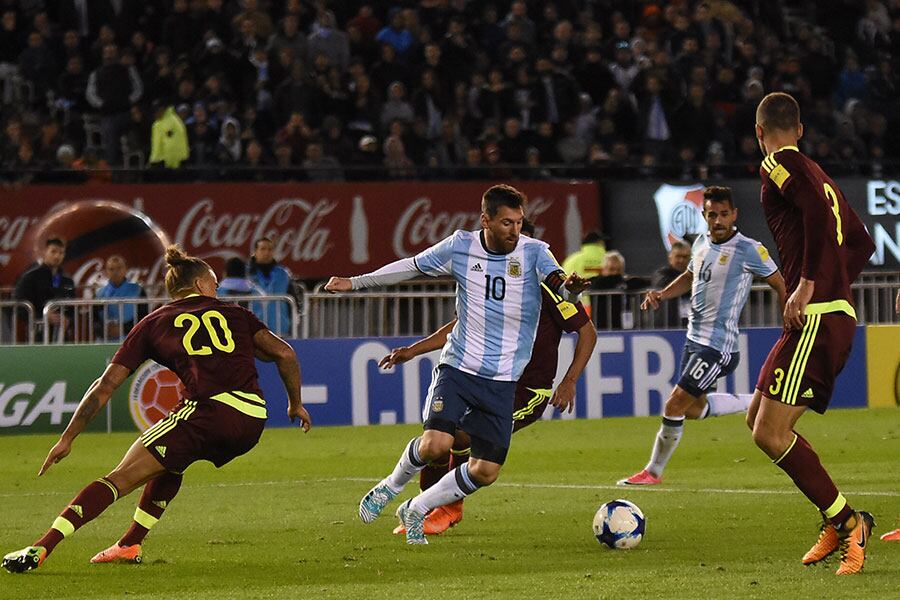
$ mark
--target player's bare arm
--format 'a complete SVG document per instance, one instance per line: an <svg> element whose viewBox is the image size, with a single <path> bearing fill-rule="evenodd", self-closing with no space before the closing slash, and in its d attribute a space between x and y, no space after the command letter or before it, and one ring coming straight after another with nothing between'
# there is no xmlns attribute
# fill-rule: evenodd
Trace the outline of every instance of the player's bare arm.
<svg viewBox="0 0 900 600"><path fill-rule="evenodd" d="M801 277L797 287L787 300L784 306L783 314L785 327L789 329L802 329L805 322L805 309L814 294L815 281Z"/></svg>
<svg viewBox="0 0 900 600"><path fill-rule="evenodd" d="M404 363L416 357L442 348L445 344L451 332L457 321L458 320L454 319L429 336L418 341L410 346L397 348L393 349L390 354L382 358L378 363L381 368L388 369L400 364Z"/></svg>
<svg viewBox="0 0 900 600"><path fill-rule="evenodd" d="M685 271L662 290L652 290L648 291L641 305L641 310L647 310L651 307L656 311L659 307L659 303L664 300L679 297L691 290L693 275L690 271Z"/></svg>
<svg viewBox="0 0 900 600"><path fill-rule="evenodd" d="M786 303L786 285L783 276L780 271L777 271L765 279L766 283L774 290L775 290L777 295L780 309L784 314Z"/></svg>
<svg viewBox="0 0 900 600"><path fill-rule="evenodd" d="M550 404L563 412L573 412L574 406L576 384L592 354L597 341L597 334L592 322L588 320L577 332L578 337L572 361L566 373L554 391Z"/></svg>
<svg viewBox="0 0 900 600"><path fill-rule="evenodd" d="M293 349L290 345L267 329L260 329L253 338L257 356L263 356L271 358L271 362L275 362L287 393L289 403L288 410L288 415L292 422L299 417L301 427L304 432L308 432L312 425L310 415L302 405L301 394L301 375L299 362Z"/></svg>
<svg viewBox="0 0 900 600"><path fill-rule="evenodd" d="M38 474L43 475L52 465L61 461L70 453L72 441L82 432L95 416L107 403L115 391L130 375L131 371L123 366L113 363L108 366L100 377L94 381L85 393L69 423L59 440L49 452Z"/></svg>

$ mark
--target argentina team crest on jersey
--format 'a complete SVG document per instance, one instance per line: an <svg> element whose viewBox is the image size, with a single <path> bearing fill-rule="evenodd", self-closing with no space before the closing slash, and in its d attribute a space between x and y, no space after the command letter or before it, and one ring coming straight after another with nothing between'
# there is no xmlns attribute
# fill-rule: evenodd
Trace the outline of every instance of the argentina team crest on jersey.
<svg viewBox="0 0 900 600"><path fill-rule="evenodd" d="M436 397L432 402L432 412L441 412L444 407L444 403L442 397Z"/></svg>
<svg viewBox="0 0 900 600"><path fill-rule="evenodd" d="M721 254L718 262L722 265L724 265L728 262L729 256L726 254Z"/></svg>
<svg viewBox="0 0 900 600"><path fill-rule="evenodd" d="M522 277L522 268L520 260L517 258L510 258L508 264L508 275L511 277Z"/></svg>

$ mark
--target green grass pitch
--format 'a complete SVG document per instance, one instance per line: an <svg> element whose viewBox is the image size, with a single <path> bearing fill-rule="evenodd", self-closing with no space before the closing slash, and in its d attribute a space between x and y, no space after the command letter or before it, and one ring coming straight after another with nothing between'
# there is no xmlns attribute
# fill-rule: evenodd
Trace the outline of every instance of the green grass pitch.
<svg viewBox="0 0 900 600"><path fill-rule="evenodd" d="M181 492L145 543L143 565L89 565L90 556L116 540L130 522L138 494L118 502L103 515L64 542L39 571L16 576L0 571L0 598L755 598L897 597L900 574L900 543L879 541L876 536L895 527L900 511L900 411L889 410L835 410L822 417L810 413L801 420L799 430L810 440L851 504L872 512L878 522L863 575L843 578L834 576L835 562L805 569L798 561L817 536L817 513L784 474L754 447L740 415L690 423L661 489L616 489L613 483L644 465L659 418L614 418L588 421L540 422L515 436L510 457L498 484L468 499L463 522L425 547L410 547L392 534L394 504L373 525L363 525L356 516L358 501L372 483L390 470L406 441L420 430L414 426L318 428L305 436L294 430L269 430L255 450L218 471L204 462L189 468ZM35 475L54 436L0 437L0 550L3 554L33 542L84 484L112 469L135 436L91 434L78 439L71 455L38 480ZM621 497L637 502L648 518L643 544L633 551L612 551L600 546L591 535L591 519L600 502Z"/></svg>

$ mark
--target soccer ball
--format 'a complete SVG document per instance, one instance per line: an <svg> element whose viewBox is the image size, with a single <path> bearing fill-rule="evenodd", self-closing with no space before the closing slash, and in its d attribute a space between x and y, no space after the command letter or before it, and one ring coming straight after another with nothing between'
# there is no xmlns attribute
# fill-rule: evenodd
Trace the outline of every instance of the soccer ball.
<svg viewBox="0 0 900 600"><path fill-rule="evenodd" d="M614 549L628 549L636 547L642 539L645 529L646 520L641 510L634 504L626 500L618 499L602 504L593 518L593 532L598 542Z"/></svg>

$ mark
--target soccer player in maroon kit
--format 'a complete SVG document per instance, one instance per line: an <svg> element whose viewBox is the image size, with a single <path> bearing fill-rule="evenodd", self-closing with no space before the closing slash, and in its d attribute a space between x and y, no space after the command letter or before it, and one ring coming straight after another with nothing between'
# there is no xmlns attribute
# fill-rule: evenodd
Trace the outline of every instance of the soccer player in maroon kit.
<svg viewBox="0 0 900 600"><path fill-rule="evenodd" d="M839 549L841 558L837 574L858 573L863 567L866 546L875 522L869 513L853 510L830 478L810 444L793 429L796 422L807 408L824 414L831 397L834 381L847 360L856 328L856 315L850 287L873 252L875 244L833 180L813 161L799 152L797 142L803 133L797 101L786 93L771 93L762 100L757 111L756 135L765 157L759 173L762 179L761 200L763 211L779 251L789 296L784 309L784 330L762 367L747 419L755 442L794 482L823 515L823 525L817 541L801 560L806 565L817 563Z"/></svg>
<svg viewBox="0 0 900 600"><path fill-rule="evenodd" d="M301 402L299 365L292 347L269 331L248 309L216 300L217 278L206 261L186 255L174 245L166 250L166 287L173 301L146 316L128 335L104 372L87 390L64 433L50 451L39 472L40 476L70 453L72 442L108 401L116 389L146 360L151 359L175 372L185 386L184 398L165 418L139 436L115 470L86 486L71 502L45 534L32 545L3 557L2 566L10 572L25 572L39 567L62 540L106 510L113 502L145 484L132 525L119 542L93 558L92 562L141 561L140 543L179 490L185 469L196 460L207 460L219 467L250 450L258 442L266 422L266 405L259 388L255 357L276 364L289 399L288 414L292 420L299 418L304 432L311 427L310 417Z"/></svg>
<svg viewBox="0 0 900 600"><path fill-rule="evenodd" d="M597 341L596 330L581 302L574 304L567 302L542 285L542 300L539 324L536 331L531 358L516 385L513 418L513 434L540 419L549 403L561 411L574 409L575 385L592 353ZM450 471L469 459L470 438L466 432L457 429L450 454L432 462L420 472L420 489L427 489ZM418 356L442 348L455 324L455 319L429 336L408 347L396 348L378 364L384 368L390 368ZM433 510L425 517L425 534L439 534L462 520L463 499ZM552 389L557 370L559 342L564 331L570 333L577 332L577 341L571 364L556 390ZM533 237L535 229L533 224L525 218L521 233ZM405 529L402 524L393 530L395 534L405 534Z"/></svg>

